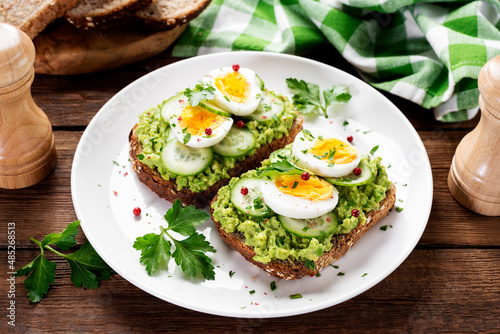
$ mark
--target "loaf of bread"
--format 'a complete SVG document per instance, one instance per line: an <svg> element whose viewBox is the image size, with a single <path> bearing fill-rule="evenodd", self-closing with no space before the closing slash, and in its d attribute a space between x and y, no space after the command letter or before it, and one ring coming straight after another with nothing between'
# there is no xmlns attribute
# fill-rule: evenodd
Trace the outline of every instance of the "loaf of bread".
<svg viewBox="0 0 500 334"><path fill-rule="evenodd" d="M65 14L65 18L76 27L81 28L95 27L99 25L107 25L119 23L135 12L152 4L153 0L81 0L79 4L70 10Z"/></svg>
<svg viewBox="0 0 500 334"><path fill-rule="evenodd" d="M139 160L137 155L142 152L142 148L135 132L137 124L131 131L129 135L130 151L131 163L141 182L147 186L160 197L172 202L179 198L185 205L194 205L200 208L205 207L212 199L220 188L228 183L230 178L221 179L204 191L198 192L193 192L188 187L177 191L177 186L175 182L171 180L164 180L158 171L150 168ZM284 147L294 141L296 135L302 130L303 124L303 119L299 116L295 120L287 136L284 136L258 148L256 153L239 163L232 169L228 171L229 177L237 177L249 170L254 169L260 165L261 161L268 158L271 152Z"/></svg>
<svg viewBox="0 0 500 334"><path fill-rule="evenodd" d="M168 30L183 24L196 17L208 6L211 0L156 0L147 7L136 12L134 16L137 21L147 26L148 28L160 30Z"/></svg>
<svg viewBox="0 0 500 334"><path fill-rule="evenodd" d="M267 263L258 262L253 259L256 254L253 247L245 245L245 236L240 232L234 232L228 233L222 228L221 224L214 219L212 206L210 210L214 221L218 231L223 240L231 247L238 252L248 261L272 275L278 278L289 280L299 279L305 276L310 276L314 275L334 261L338 260L342 256L360 239L362 235L388 214L389 210L393 207L396 199L396 189L393 184L391 189L386 192L386 197L379 203L379 209L366 213L366 224L360 224L349 233L332 236L332 246L330 250L319 257L313 269L305 265L305 261L273 260ZM212 203L217 200L217 196L213 199Z"/></svg>
<svg viewBox="0 0 500 334"><path fill-rule="evenodd" d="M0 3L0 22L5 22L17 27L27 34L32 39L47 26L58 17L62 17L65 13L76 5L77 5L80 0L26 0L22 1L16 0L2 0Z"/></svg>

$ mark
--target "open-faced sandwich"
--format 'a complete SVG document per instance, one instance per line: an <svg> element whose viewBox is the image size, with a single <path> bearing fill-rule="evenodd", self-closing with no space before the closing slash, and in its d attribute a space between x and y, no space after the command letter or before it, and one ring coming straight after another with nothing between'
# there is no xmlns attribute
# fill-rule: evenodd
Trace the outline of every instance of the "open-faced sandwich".
<svg viewBox="0 0 500 334"><path fill-rule="evenodd" d="M237 177L247 171L255 168L274 151L292 143L295 137L302 129L302 120L287 97L266 89L263 82L252 70L233 65L229 67L215 69L201 79L200 83L193 88L188 88L164 101L161 105L148 108L139 117L139 121L133 128L129 136L131 162L140 180L159 196L172 202L179 198L185 205L194 205L201 207L207 205L221 187L227 184L231 177Z"/></svg>
<svg viewBox="0 0 500 334"><path fill-rule="evenodd" d="M389 180L379 157L362 156L354 146L349 143L353 137L343 139L330 131L316 128L304 130L297 135L293 143L285 148L273 152L260 168L245 173L239 178L233 178L228 185L221 188L211 204L211 214L221 236L231 247L240 253L249 261L276 277L287 279L299 279L306 275L313 275L326 266L346 253L360 237L388 213L395 203L395 187Z"/></svg>

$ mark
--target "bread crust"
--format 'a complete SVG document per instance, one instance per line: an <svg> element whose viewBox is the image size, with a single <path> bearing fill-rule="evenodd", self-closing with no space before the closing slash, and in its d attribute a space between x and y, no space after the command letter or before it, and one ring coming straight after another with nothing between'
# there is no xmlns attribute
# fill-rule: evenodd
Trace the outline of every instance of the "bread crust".
<svg viewBox="0 0 500 334"><path fill-rule="evenodd" d="M132 18L135 24L140 25L143 29L148 30L169 30L186 23L200 15L203 10L210 4L211 0L202 0L196 7L192 9L187 13L181 16L175 15L171 17L156 18L152 16L148 16L149 7L142 10L137 11ZM154 6L154 3L150 6Z"/></svg>
<svg viewBox="0 0 500 334"><path fill-rule="evenodd" d="M67 12L66 11L65 17L67 21L76 27L85 29L98 27L105 28L124 23L123 20L128 21L130 16L136 12L150 5L154 0L136 0L116 7L104 13L94 14L79 14L77 10L78 6Z"/></svg>
<svg viewBox="0 0 500 334"><path fill-rule="evenodd" d="M256 153L250 157L239 163L232 169L228 171L230 178L221 179L207 189L201 192L194 192L185 187L178 192L176 182L163 179L158 171L150 168L145 164L139 161L136 155L142 152L142 147L136 135L135 131L137 124L134 126L129 135L130 151L131 163L141 182L147 186L160 197L172 202L179 198L184 205L194 205L199 208L205 207L212 199L220 188L228 184L231 177L238 177L243 173L249 170L257 168L260 164L262 160L267 159L272 152L283 147L292 142L297 134L302 130L303 124L303 120L300 116L295 119L288 136L284 136L258 148Z"/></svg>
<svg viewBox="0 0 500 334"><path fill-rule="evenodd" d="M314 275L334 261L338 260L342 256L360 239L362 235L388 214L389 210L393 207L396 199L396 189L394 185L386 193L386 197L380 202L379 209L371 211L366 214L367 220L364 226L360 224L348 234L345 234L332 236L332 248L327 252L320 256L316 262L315 269L313 270L305 266L305 261L273 260L268 263L263 263L252 260L256 254L253 247L245 245L245 236L240 232L235 232L227 233L222 227L220 223L215 221L213 215L213 210L210 204L210 211L218 231L223 240L231 247L238 252L248 261L267 272L273 276L287 280L299 279L307 275L309 276ZM216 202L217 195L211 203Z"/></svg>
<svg viewBox="0 0 500 334"><path fill-rule="evenodd" d="M63 16L66 12L78 4L80 0L52 0L46 2L35 11L29 12L29 9L25 8L20 9L16 6L12 6L13 8L7 5L0 5L0 10L4 11L5 22L15 25L32 39L33 39L52 22L56 19ZM18 14L17 19L13 21L9 20L10 17L14 17L16 14L12 12L17 9L25 12ZM19 18L20 15L22 19Z"/></svg>

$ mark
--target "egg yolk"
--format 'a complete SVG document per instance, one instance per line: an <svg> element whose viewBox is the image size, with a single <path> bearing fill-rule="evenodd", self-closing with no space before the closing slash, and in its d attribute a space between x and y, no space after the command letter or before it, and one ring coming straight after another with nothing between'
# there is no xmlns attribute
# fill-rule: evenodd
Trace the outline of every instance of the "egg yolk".
<svg viewBox="0 0 500 334"><path fill-rule="evenodd" d="M236 102L241 103L246 103L248 99L249 84L245 77L238 72L231 72L223 76L218 76L215 80L215 85L223 95Z"/></svg>
<svg viewBox="0 0 500 334"><path fill-rule="evenodd" d="M280 192L297 197L304 198L313 201L319 201L331 198L333 194L333 186L324 180L317 177L312 176L306 181L302 179L300 175L281 175L276 178L274 182Z"/></svg>
<svg viewBox="0 0 500 334"><path fill-rule="evenodd" d="M209 128L213 130L223 123L225 120L225 118L221 116L211 112L199 106L195 106L187 105L183 110L180 115L179 120L179 126L182 128L187 128L187 131L192 135L200 136L205 134L205 129Z"/></svg>
<svg viewBox="0 0 500 334"><path fill-rule="evenodd" d="M336 164L346 164L351 162L355 160L357 156L357 150L352 146L340 140L333 138L328 138L326 139L319 139L315 142L313 146L308 152L319 158L321 160L329 162Z"/></svg>

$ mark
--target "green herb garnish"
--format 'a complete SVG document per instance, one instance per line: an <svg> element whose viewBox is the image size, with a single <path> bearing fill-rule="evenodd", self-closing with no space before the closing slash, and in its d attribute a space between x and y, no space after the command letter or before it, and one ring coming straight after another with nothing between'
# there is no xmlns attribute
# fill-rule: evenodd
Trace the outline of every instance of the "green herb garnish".
<svg viewBox="0 0 500 334"><path fill-rule="evenodd" d="M190 133L186 133L183 137L183 144L187 144L189 141L191 137L191 134Z"/></svg>
<svg viewBox="0 0 500 334"><path fill-rule="evenodd" d="M213 86L202 83L196 85L194 89L187 88L184 92L184 94L188 99L189 103L193 106L197 106L202 100L213 100L215 96L214 91L215 93L215 89Z"/></svg>
<svg viewBox="0 0 500 334"><path fill-rule="evenodd" d="M313 270L315 270L316 264L312 261L308 259L305 262L305 266L310 269Z"/></svg>
<svg viewBox="0 0 500 334"><path fill-rule="evenodd" d="M371 149L369 153L372 154L373 154L378 150L379 146L380 145L377 145L375 146Z"/></svg>
<svg viewBox="0 0 500 334"><path fill-rule="evenodd" d="M255 294L255 290L250 290L252 291L249 291L250 296L251 295Z"/></svg>
<svg viewBox="0 0 500 334"><path fill-rule="evenodd" d="M229 273L229 277L232 278L235 273L234 271L230 270Z"/></svg>
<svg viewBox="0 0 500 334"><path fill-rule="evenodd" d="M343 123L343 125L344 127L348 125L349 125L349 123L346 119Z"/></svg>
<svg viewBox="0 0 500 334"><path fill-rule="evenodd" d="M161 234L150 233L136 239L133 245L134 248L141 251L141 255L140 262L146 266L146 270L149 276L155 274L161 264L167 264L172 256L175 260L175 262L189 277L196 277L197 273L201 273L204 278L212 281L215 277L214 268L209 257L204 252L215 252L215 250L205 238L204 234L199 234L194 227L207 221L210 217L206 212L191 206L183 207L180 200L177 199L166 213L164 217L167 223L167 227L160 226ZM174 231L188 238L179 241L172 237L168 231ZM172 245L176 247L172 253ZM166 239L166 235L170 240Z"/></svg>
<svg viewBox="0 0 500 334"><path fill-rule="evenodd" d="M298 182L296 181L294 181L294 183L292 187L292 189L294 189L298 186Z"/></svg>
<svg viewBox="0 0 500 334"><path fill-rule="evenodd" d="M272 291L276 290L277 286L276 288L276 283L277 282L273 281L270 283L270 287Z"/></svg>
<svg viewBox="0 0 500 334"><path fill-rule="evenodd" d="M403 208L398 206L397 205L396 210L398 213L403 211Z"/></svg>
<svg viewBox="0 0 500 334"><path fill-rule="evenodd" d="M296 294L293 294L289 296L291 300L292 299L299 299L304 297L299 293Z"/></svg>
<svg viewBox="0 0 500 334"><path fill-rule="evenodd" d="M40 247L40 254L31 262L18 270L14 275L18 277L21 276L28 276L23 282L27 291L30 300L35 303L41 301L48 292L50 285L54 283L56 263L46 259L44 255L44 250L48 250L64 258L69 264L71 271L71 282L77 287L97 289L100 281L110 278L113 271L100 257L95 251L90 243L87 241L76 251L71 254L63 254L48 245L54 245L63 250L67 250L76 245L76 241L75 237L79 232L78 227L81 221L75 221L67 226L61 233L53 233L48 235L41 241L31 238L30 240Z"/></svg>
<svg viewBox="0 0 500 334"><path fill-rule="evenodd" d="M306 82L302 80L299 81L294 78L289 78L285 80L288 86L294 94L292 98L295 105L299 112L304 114L317 113L322 111L325 117L328 118L327 111L328 106L335 104L343 104L348 102L351 98L348 87L344 85L334 85L329 89L322 91L325 102L323 104L321 100L319 87L317 84Z"/></svg>
<svg viewBox="0 0 500 334"><path fill-rule="evenodd" d="M345 276L345 273L341 272L340 272L336 275L339 276Z"/></svg>

